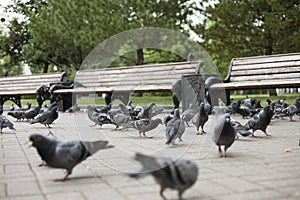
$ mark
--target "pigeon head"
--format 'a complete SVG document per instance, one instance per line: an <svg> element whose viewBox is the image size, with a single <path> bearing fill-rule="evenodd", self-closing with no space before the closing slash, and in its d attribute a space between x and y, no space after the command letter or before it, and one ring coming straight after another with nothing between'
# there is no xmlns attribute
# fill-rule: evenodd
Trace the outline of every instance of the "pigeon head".
<svg viewBox="0 0 300 200"><path fill-rule="evenodd" d="M225 123L230 123L231 121L230 115L228 114L226 114L225 117Z"/></svg>
<svg viewBox="0 0 300 200"><path fill-rule="evenodd" d="M38 147L41 145L46 143L47 139L43 136L39 134L32 134L29 136L29 140L28 144L29 146Z"/></svg>

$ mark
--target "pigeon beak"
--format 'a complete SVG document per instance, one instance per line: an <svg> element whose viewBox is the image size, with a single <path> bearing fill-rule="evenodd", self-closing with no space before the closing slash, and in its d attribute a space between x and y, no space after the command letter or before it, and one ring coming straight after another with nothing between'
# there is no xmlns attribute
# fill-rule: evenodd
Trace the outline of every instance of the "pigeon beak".
<svg viewBox="0 0 300 200"><path fill-rule="evenodd" d="M28 147L32 147L33 146L33 142L32 141L28 141L27 145L28 143Z"/></svg>

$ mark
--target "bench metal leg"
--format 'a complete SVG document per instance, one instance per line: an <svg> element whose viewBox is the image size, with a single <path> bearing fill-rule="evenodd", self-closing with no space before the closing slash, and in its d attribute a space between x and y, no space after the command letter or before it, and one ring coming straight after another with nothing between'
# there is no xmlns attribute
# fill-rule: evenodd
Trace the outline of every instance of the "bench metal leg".
<svg viewBox="0 0 300 200"><path fill-rule="evenodd" d="M11 96L0 96L0 105L3 106L5 102L9 100L13 102L19 107L21 107L21 97L19 96L13 95Z"/></svg>

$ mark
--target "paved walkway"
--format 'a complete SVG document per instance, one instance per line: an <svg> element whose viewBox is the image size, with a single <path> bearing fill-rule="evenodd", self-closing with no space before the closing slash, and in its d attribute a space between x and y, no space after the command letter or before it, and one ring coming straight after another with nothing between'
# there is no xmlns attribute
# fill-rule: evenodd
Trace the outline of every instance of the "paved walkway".
<svg viewBox="0 0 300 200"><path fill-rule="evenodd" d="M210 134L196 136L194 127L188 127L183 137L183 142L175 146L165 146L164 125L147 134L154 137L153 139L143 138L138 138L138 133L134 130L115 132L110 130L114 127L109 125L101 127L88 127L91 123L88 119L86 113L80 112L75 114L65 113L60 113L59 118L53 125L52 131L59 139L79 139L90 140L105 139L117 147L112 149L100 151L82 163L75 167L69 180L63 183L52 181L64 176L64 171L59 169L53 169L46 167L38 167L40 160L35 148L28 148L26 142L31 133L47 134L49 130L39 123L31 125L26 122L15 122L16 132L4 128L5 133L0 135L0 199L38 200L43 199L51 200L70 199L95 199L146 200L161 199L159 195L159 187L151 177L137 180L126 177L126 172L132 172L141 166L131 159L136 151L151 154L185 158L194 160L200 168L198 180L195 185L184 193L183 198L192 200L205 199L231 200L264 199L300 199L300 150L299 146L300 132L300 118L296 117L297 122L291 122L287 120L275 119L267 130L273 137L265 137L263 133L258 131L256 134L258 138L239 138L228 151L228 158L218 158L217 147L212 143ZM177 199L177 192L170 190L166 190L165 194L168 199ZM209 132L214 122L214 118L212 115L204 129ZM235 115L236 119L244 123L246 121ZM285 152L288 148L292 152ZM164 118L164 114L158 117Z"/></svg>

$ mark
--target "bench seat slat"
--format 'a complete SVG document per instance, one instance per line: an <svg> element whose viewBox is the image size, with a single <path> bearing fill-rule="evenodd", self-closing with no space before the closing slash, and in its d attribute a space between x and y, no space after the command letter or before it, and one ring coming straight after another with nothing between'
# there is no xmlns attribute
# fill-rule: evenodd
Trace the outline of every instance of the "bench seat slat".
<svg viewBox="0 0 300 200"><path fill-rule="evenodd" d="M261 89L280 88L299 87L300 83L300 79L286 79L284 80L271 80L257 81L253 81L235 82L223 83L219 84L215 84L210 87L211 89L215 89L222 88L232 90L254 89Z"/></svg>
<svg viewBox="0 0 300 200"><path fill-rule="evenodd" d="M239 65L235 63L234 62L234 66L232 68L232 72L235 71L255 70L262 69L273 69L287 67L292 67L299 66L300 64L300 60L296 61L281 62L273 63L261 63L251 64L243 65Z"/></svg>
<svg viewBox="0 0 300 200"><path fill-rule="evenodd" d="M242 70L236 71L236 70L231 72L231 77L240 76L257 75L264 75L273 74L290 73L295 73L300 72L300 64L299 66L275 68L263 69L256 69Z"/></svg>
<svg viewBox="0 0 300 200"><path fill-rule="evenodd" d="M261 75L257 75L239 76L231 77L231 82L237 82L252 81L256 81L273 80L288 79L292 79L299 78L300 80L300 72L295 72L297 73L289 73L273 74Z"/></svg>
<svg viewBox="0 0 300 200"><path fill-rule="evenodd" d="M258 64L256 63L271 63L287 61L292 61L299 60L300 53L294 53L290 54L280 54L276 55L260 56L249 57L239 58L234 59L234 63L237 65Z"/></svg>

